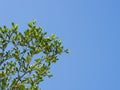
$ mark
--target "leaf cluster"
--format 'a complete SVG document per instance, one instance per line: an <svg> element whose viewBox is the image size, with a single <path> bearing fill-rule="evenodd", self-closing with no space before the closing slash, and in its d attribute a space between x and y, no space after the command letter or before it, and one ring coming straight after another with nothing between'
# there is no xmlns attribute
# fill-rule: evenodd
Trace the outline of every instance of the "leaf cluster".
<svg viewBox="0 0 120 90"><path fill-rule="evenodd" d="M64 52L68 53L68 51L67 49L65 50L60 39L54 34L48 37L46 36L47 32L44 32L42 28L37 26L36 25L36 21L32 21L28 23L28 29L23 33L19 32L18 29L18 25L13 23L11 28L7 28L6 26L0 27L0 89L3 90L38 90L41 88L37 85L39 85L39 83L43 81L46 76L50 77L52 76L50 72L50 67L52 63L56 63L56 62L58 59L58 55L59 55Z"/></svg>

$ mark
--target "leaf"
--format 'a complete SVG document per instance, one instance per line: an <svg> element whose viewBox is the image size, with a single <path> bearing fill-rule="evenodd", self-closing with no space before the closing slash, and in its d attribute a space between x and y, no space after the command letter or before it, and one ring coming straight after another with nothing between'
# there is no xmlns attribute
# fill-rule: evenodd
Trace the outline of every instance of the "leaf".
<svg viewBox="0 0 120 90"><path fill-rule="evenodd" d="M53 40L55 38L56 34L52 34L51 37Z"/></svg>
<svg viewBox="0 0 120 90"><path fill-rule="evenodd" d="M4 50L7 46L7 43L3 44L3 48Z"/></svg>
<svg viewBox="0 0 120 90"><path fill-rule="evenodd" d="M33 22L29 22L28 25L31 29L32 27Z"/></svg>
<svg viewBox="0 0 120 90"><path fill-rule="evenodd" d="M20 86L19 84L19 88L18 86L19 90L25 90L25 85L21 84Z"/></svg>
<svg viewBox="0 0 120 90"><path fill-rule="evenodd" d="M19 29L18 28L18 24L17 24L14 26L15 30Z"/></svg>
<svg viewBox="0 0 120 90"><path fill-rule="evenodd" d="M16 26L15 25L13 21L12 23L12 27Z"/></svg>
<svg viewBox="0 0 120 90"><path fill-rule="evenodd" d="M26 59L26 63L29 64L31 60L31 56L29 54Z"/></svg>
<svg viewBox="0 0 120 90"><path fill-rule="evenodd" d="M51 74L46 75L50 78L54 76Z"/></svg>
<svg viewBox="0 0 120 90"><path fill-rule="evenodd" d="M64 52L69 53L71 52L67 49L65 50L64 51Z"/></svg>
<svg viewBox="0 0 120 90"><path fill-rule="evenodd" d="M3 25L4 29L8 28L4 25L4 27Z"/></svg>

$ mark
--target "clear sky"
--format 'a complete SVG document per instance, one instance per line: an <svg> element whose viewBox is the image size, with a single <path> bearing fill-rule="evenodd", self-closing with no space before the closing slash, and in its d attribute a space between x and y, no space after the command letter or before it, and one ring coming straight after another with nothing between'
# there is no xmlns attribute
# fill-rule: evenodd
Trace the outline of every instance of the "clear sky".
<svg viewBox="0 0 120 90"><path fill-rule="evenodd" d="M55 33L61 38L65 47L70 49L71 53L68 55L62 55L57 63L52 66L51 72L52 72L54 76L50 79L45 79L45 81L40 84L42 89L43 90L120 90L120 1L118 0L0 0L0 26L4 25L4 24L10 27L10 25L12 21L19 24L20 25L20 29L18 30L23 31L27 28L26 23L34 19L36 19L38 24L39 25L43 27L45 31L46 31L50 34Z"/></svg>

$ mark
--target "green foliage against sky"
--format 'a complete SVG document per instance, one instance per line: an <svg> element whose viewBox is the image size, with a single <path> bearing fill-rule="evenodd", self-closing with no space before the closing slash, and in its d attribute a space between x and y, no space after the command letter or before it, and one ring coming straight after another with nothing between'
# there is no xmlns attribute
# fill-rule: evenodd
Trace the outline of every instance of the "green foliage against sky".
<svg viewBox="0 0 120 90"><path fill-rule="evenodd" d="M51 34L53 35L47 37L46 35L47 33L43 31L41 27L37 27L36 25L36 21L33 21L28 23L28 27L30 27L23 33L19 32L18 29L18 25L13 23L11 28L7 28L6 26L0 27L0 90L39 90L40 88L38 85L39 83L43 81L46 76L50 77L52 76L50 73L50 67L52 63L56 63L56 62L58 59L58 55L59 55L64 52L68 54L68 50L64 48L60 39L57 38L55 34Z"/></svg>

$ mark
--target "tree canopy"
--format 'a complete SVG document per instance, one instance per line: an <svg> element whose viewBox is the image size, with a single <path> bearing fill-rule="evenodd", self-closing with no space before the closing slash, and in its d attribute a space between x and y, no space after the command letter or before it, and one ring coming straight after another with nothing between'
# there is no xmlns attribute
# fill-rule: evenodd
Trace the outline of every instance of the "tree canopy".
<svg viewBox="0 0 120 90"><path fill-rule="evenodd" d="M41 27L40 27L36 25L36 21L32 21L28 23L28 29L23 33L19 32L18 29L18 24L14 24L12 21L12 26L11 28L5 27L7 26L0 27L0 90L40 90L39 83L43 81L46 76L51 77L52 75L50 72L50 66L57 61L59 60L58 55L60 55L65 52L66 53L68 53L68 49L64 49L64 47L62 44L61 40L54 34L47 36L47 32L44 32Z"/></svg>

